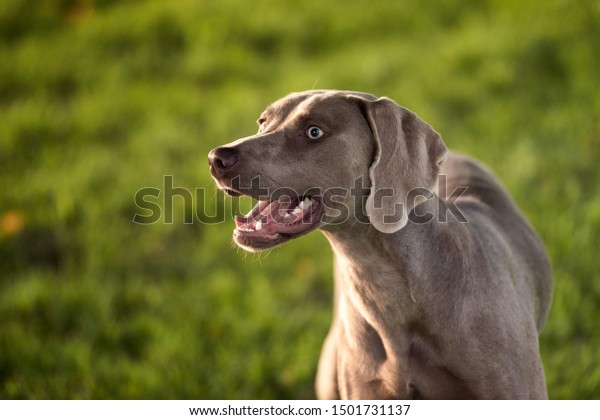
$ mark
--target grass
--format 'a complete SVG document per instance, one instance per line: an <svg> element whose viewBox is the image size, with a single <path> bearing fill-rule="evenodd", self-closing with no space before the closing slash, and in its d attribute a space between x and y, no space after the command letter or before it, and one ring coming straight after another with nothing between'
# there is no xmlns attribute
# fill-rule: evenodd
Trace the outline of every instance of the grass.
<svg viewBox="0 0 600 420"><path fill-rule="evenodd" d="M0 398L312 398L317 357L331 317L331 251L318 232L260 256L245 254L231 245L232 212L249 206L248 200L223 198L210 181L205 155L212 147L255 132L255 121L265 105L288 93L313 87L358 90L389 96L418 113L441 133L449 147L475 156L495 169L546 243L553 264L555 292L550 318L540 340L551 399L587 399L600 397L600 282L597 239L600 235L600 94L600 25L600 7L596 2L557 0L523 2L515 0L404 2L234 1L3 0L0 11ZM133 224L135 192L144 187L163 188L165 176L171 175L175 186L201 193L190 202L174 196L173 223ZM226 215L224 224L205 224L213 214ZM199 212L192 225L183 221Z"/></svg>

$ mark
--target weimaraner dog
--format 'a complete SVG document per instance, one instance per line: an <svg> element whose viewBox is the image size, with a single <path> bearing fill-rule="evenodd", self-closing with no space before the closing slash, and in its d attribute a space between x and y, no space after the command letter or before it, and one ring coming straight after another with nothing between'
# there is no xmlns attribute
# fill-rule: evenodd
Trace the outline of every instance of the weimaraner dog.
<svg viewBox="0 0 600 420"><path fill-rule="evenodd" d="M267 249L319 228L329 240L335 256L335 294L333 322L322 350L316 381L317 397L324 399L397 399L416 398L441 399L547 399L544 371L539 352L538 335L547 319L552 293L551 269L543 244L496 177L481 164L465 156L449 153L440 136L416 115L391 100L357 92L319 90L291 94L269 106L258 121L259 133L212 150L209 155L210 170L219 187L231 195L247 194L259 201L248 215L236 218L234 241L245 250L256 251Z"/></svg>

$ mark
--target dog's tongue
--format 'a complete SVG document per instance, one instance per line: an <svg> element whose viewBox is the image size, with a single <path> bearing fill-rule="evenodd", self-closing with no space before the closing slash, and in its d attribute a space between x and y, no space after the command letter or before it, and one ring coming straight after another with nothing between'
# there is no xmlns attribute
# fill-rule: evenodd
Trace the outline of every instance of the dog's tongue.
<svg viewBox="0 0 600 420"><path fill-rule="evenodd" d="M315 222L311 217L317 204L316 199L305 198L301 201L287 197L272 201L259 201L253 209L246 215L242 217L235 215L236 230L249 234L254 234L258 236L270 236L280 233L293 234L305 230Z"/></svg>

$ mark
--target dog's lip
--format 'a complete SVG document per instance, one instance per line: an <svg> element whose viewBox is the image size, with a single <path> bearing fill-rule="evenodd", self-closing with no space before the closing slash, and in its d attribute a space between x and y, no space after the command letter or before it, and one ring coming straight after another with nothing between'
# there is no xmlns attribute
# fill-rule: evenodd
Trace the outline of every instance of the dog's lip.
<svg viewBox="0 0 600 420"><path fill-rule="evenodd" d="M259 201L247 215L235 217L236 227L233 233L234 238L238 245L251 250L257 250L269 248L312 231L320 225L320 220L324 211L321 199L313 196L309 197L290 198L290 197Z"/></svg>
<svg viewBox="0 0 600 420"><path fill-rule="evenodd" d="M243 194L235 190L228 188L222 188L222 191L226 193L228 195L233 197L237 197L243 195Z"/></svg>

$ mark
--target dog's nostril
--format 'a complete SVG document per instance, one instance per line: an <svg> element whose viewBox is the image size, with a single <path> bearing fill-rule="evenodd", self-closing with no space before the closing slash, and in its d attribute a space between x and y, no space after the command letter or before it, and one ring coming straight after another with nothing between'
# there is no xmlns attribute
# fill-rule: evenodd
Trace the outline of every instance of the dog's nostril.
<svg viewBox="0 0 600 420"><path fill-rule="evenodd" d="M223 172L228 170L238 163L239 158L235 149L222 147L214 149L209 153L209 157L208 159L211 166L220 171Z"/></svg>
<svg viewBox="0 0 600 420"><path fill-rule="evenodd" d="M221 169L225 169L235 165L238 159L235 155L232 159L225 160L221 159L217 159L216 161L216 165Z"/></svg>

